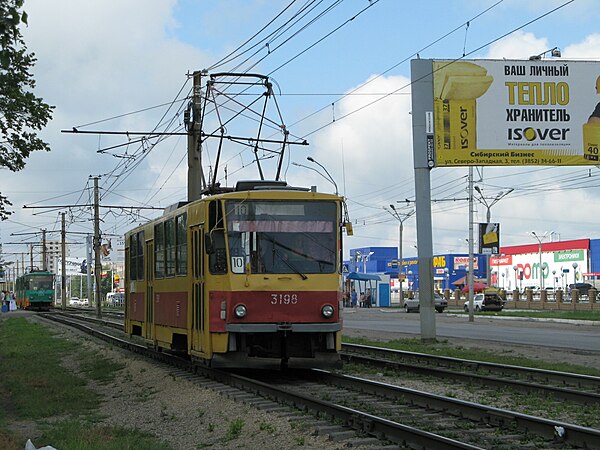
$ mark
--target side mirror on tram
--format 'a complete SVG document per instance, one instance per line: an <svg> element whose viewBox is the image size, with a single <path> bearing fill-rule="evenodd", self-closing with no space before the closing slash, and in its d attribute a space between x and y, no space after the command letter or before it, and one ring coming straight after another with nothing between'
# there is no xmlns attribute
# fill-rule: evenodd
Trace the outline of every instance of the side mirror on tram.
<svg viewBox="0 0 600 450"><path fill-rule="evenodd" d="M352 224L351 222L347 222L343 224L346 230L346 234L349 236L353 236L353 229Z"/></svg>
<svg viewBox="0 0 600 450"><path fill-rule="evenodd" d="M215 251L211 236L209 235L211 234L206 234L205 237L205 250L207 254L211 254L215 253Z"/></svg>

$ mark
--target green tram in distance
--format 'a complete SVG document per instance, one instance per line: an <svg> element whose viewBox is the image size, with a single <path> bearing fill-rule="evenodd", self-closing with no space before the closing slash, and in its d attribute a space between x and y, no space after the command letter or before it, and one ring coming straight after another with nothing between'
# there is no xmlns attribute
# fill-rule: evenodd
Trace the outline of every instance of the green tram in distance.
<svg viewBox="0 0 600 450"><path fill-rule="evenodd" d="M32 271L18 277L15 284L16 303L18 307L22 309L39 310L49 310L53 303L55 294L54 285L54 274L47 271L32 270Z"/></svg>

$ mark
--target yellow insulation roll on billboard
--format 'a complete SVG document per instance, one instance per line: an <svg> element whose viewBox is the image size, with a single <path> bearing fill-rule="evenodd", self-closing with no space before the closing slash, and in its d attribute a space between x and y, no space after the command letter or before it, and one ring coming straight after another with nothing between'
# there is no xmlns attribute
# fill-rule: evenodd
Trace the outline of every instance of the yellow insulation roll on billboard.
<svg viewBox="0 0 600 450"><path fill-rule="evenodd" d="M439 121L436 125L437 145L441 145L446 150L458 149L467 150L473 150L477 148L476 116L477 112L476 99L484 94L492 83L494 78L487 75L486 69L474 63L460 61L450 64L446 63L434 62L434 107Z"/></svg>

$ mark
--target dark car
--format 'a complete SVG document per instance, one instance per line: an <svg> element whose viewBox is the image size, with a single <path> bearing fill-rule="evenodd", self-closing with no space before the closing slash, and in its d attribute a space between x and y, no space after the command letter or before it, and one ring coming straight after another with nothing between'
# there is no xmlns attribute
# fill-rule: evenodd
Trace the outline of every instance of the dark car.
<svg viewBox="0 0 600 450"><path fill-rule="evenodd" d="M501 311L504 306L504 301L497 292L488 292L482 293L475 294L474 299L474 307L475 311ZM469 310L469 301L467 300L464 304L464 309L467 313Z"/></svg>
<svg viewBox="0 0 600 450"><path fill-rule="evenodd" d="M406 299L404 304L404 308L407 313L413 311L420 312L419 296L417 292L414 298L410 299ZM447 308L448 304L447 300L438 293L434 293L434 306L436 311L441 313Z"/></svg>
<svg viewBox="0 0 600 450"><path fill-rule="evenodd" d="M569 285L570 290L575 289L579 290L579 295L582 296L586 296L588 295L588 291L593 287L591 284L587 283L575 283Z"/></svg>

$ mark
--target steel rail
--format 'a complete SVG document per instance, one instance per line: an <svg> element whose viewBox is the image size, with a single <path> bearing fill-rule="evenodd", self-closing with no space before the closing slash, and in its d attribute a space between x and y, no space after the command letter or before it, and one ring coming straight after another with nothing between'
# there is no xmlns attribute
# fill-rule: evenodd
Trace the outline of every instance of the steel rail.
<svg viewBox="0 0 600 450"><path fill-rule="evenodd" d="M600 448L600 430L580 426L533 416L493 407L392 385L345 375L314 369L312 373L318 373L326 379L328 383L337 387L341 386L387 398L400 398L412 404L436 411L450 412L454 415L477 421L482 421L494 426L507 427L515 426L519 430L526 432L532 432L545 438L552 439L585 448Z"/></svg>
<svg viewBox="0 0 600 450"><path fill-rule="evenodd" d="M403 370L423 375L430 375L455 381L459 381L471 383L477 383L486 387L492 387L509 388L526 393L536 392L545 395L552 395L559 399L570 401L587 405L600 404L600 394L586 391L579 391L572 389L510 379L446 369L436 367L419 365L374 358L365 356L346 353L342 355L342 360L348 363L354 362L366 365L383 368L392 368L396 370Z"/></svg>
<svg viewBox="0 0 600 450"><path fill-rule="evenodd" d="M600 391L600 377L534 368L530 368L518 366L464 359L433 355L421 353L367 346L356 344L343 344L341 349L350 352L354 352L361 351L383 356L388 357L392 356L415 360L419 360L429 365L446 366L457 366L475 371L485 370L506 376L524 376L530 379L535 379L539 382L553 382L559 385L582 387L588 388L596 391Z"/></svg>
<svg viewBox="0 0 600 450"><path fill-rule="evenodd" d="M445 450L458 449L473 450L481 448L475 446L381 418L353 409L275 387L270 384L232 373L195 364L188 360L184 360L162 352L157 352L143 345L134 343L95 329L79 322L73 322L70 317L64 318L63 314L49 313L41 316L78 329L102 340L150 358L171 364L181 369L196 373L207 378L261 395L276 401L290 405L301 410L309 410L343 420L347 427L365 432L378 438L404 444L410 443L416 445L420 448ZM76 316L73 320L84 319Z"/></svg>
<svg viewBox="0 0 600 450"><path fill-rule="evenodd" d="M155 359L163 361L185 370L200 374L205 377L262 395L279 402L290 404L300 409L316 411L343 420L346 425L383 439L402 444L415 444L422 448L443 449L474 449L478 447L381 418L357 410L289 391L258 380L192 363L191 361L153 350L143 345L110 335L81 323L74 323L55 313L42 313L40 315L76 328L108 342ZM479 404L350 376L336 374L327 371L314 369L307 373L336 387L343 387L387 398L396 399L401 398L409 403L431 410L449 413L478 422L483 422L493 426L513 428L559 442L580 446L584 448L600 448L600 430L583 427L558 421L550 420Z"/></svg>

